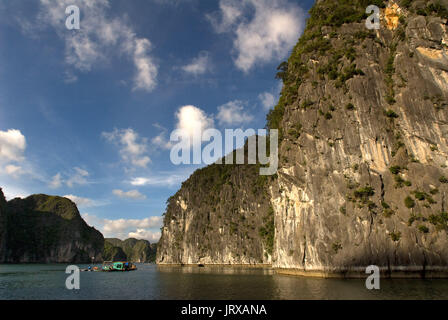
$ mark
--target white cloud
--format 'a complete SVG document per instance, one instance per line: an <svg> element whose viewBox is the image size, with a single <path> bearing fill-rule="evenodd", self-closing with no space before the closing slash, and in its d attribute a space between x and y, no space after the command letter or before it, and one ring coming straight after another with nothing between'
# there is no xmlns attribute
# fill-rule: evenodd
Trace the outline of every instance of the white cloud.
<svg viewBox="0 0 448 320"><path fill-rule="evenodd" d="M130 232L128 233L128 237L131 238L142 239L150 241L151 243L154 242L158 242L161 236L161 232L160 231L156 231L156 232L148 230L142 229L138 229L134 232Z"/></svg>
<svg viewBox="0 0 448 320"><path fill-rule="evenodd" d="M151 142L154 145L158 148L166 150L171 149L172 145L172 144L167 138L167 129L162 126L158 124L154 124L155 127L161 130L161 133L152 139Z"/></svg>
<svg viewBox="0 0 448 320"><path fill-rule="evenodd" d="M130 182L131 185L136 186L173 186L178 185L184 181L188 178L189 174L168 174L166 175L161 175L150 177L139 177L133 178Z"/></svg>
<svg viewBox="0 0 448 320"><path fill-rule="evenodd" d="M55 189L60 188L62 184L62 180L61 175L62 174L58 173L54 176L53 176L49 184L49 187Z"/></svg>
<svg viewBox="0 0 448 320"><path fill-rule="evenodd" d="M136 39L135 42L136 42L134 56L134 62L137 69L137 74L135 78L135 84L134 89L142 89L148 91L150 91L155 88L156 84L156 80L158 71L156 66L153 62L151 58L148 54L151 47L151 43L146 39Z"/></svg>
<svg viewBox="0 0 448 320"><path fill-rule="evenodd" d="M60 38L65 41L65 60L68 65L82 72L88 72L94 67L103 62L108 60L114 55L125 55L134 63L136 70L134 89L150 91L156 86L157 68L149 54L151 46L149 39L137 37L134 31L124 17L109 17L107 13L111 6L109 0L78 0L75 4L80 8L81 14L80 29L75 32L68 32L65 28L65 11L66 7L73 4L73 0L40 0L41 8L38 17L39 27L49 25L53 27ZM72 74L69 81L76 81L76 76Z"/></svg>
<svg viewBox="0 0 448 320"><path fill-rule="evenodd" d="M80 185L84 185L88 183L87 178L89 175L88 171L85 170L77 167L75 167L74 170L73 174L67 179L66 184L67 186L71 188L72 187L76 184Z"/></svg>
<svg viewBox="0 0 448 320"><path fill-rule="evenodd" d="M162 132L151 140L152 144L153 144L158 147L166 150L171 149L172 145L172 143L171 142L167 140L165 132Z"/></svg>
<svg viewBox="0 0 448 320"><path fill-rule="evenodd" d="M209 56L208 52L204 52L206 51L200 53L198 57L194 58L193 61L189 64L182 67L182 68L184 72L192 74L196 76L202 74L206 73L209 70L210 66Z"/></svg>
<svg viewBox="0 0 448 320"><path fill-rule="evenodd" d="M146 199L146 196L142 194L137 190L131 190L126 192L122 190L118 189L116 189L112 191L113 194L121 198L137 200L141 200Z"/></svg>
<svg viewBox="0 0 448 320"><path fill-rule="evenodd" d="M303 28L304 22L304 15L301 9L296 5L288 3L286 0L245 0L241 1L227 0L220 0L220 7L221 21L210 15L208 17L214 27L216 32L232 32L234 35L234 49L237 54L234 62L237 67L246 73L257 63L265 63L275 60L283 59L287 55L289 50L294 46ZM253 10L252 20L242 19L243 13L250 14Z"/></svg>
<svg viewBox="0 0 448 320"><path fill-rule="evenodd" d="M134 186L143 186L149 184L150 179L148 178L141 177L137 177L137 178L132 179L130 183Z"/></svg>
<svg viewBox="0 0 448 320"><path fill-rule="evenodd" d="M90 225L94 226L102 232L104 236L109 238L112 237L123 239L129 238L131 237L148 240L151 242L157 242L160 237L160 228L163 222L163 218L160 216L154 216L142 219L119 219L113 220L100 218L96 216L85 213L86 214L82 214L83 219Z"/></svg>
<svg viewBox="0 0 448 320"><path fill-rule="evenodd" d="M23 156L26 146L26 140L24 135L19 130L11 129L7 131L0 131L0 162L20 162L24 160L24 156Z"/></svg>
<svg viewBox="0 0 448 320"><path fill-rule="evenodd" d="M210 117L201 109L191 105L183 106L176 112L177 124L177 128L182 130L191 137L202 134L204 130L214 127L214 120Z"/></svg>
<svg viewBox="0 0 448 320"><path fill-rule="evenodd" d="M241 0L229 0L225 1L220 1L219 6L221 11L206 15L206 18L210 21L216 32L221 33L229 31L229 29L242 15L243 8L241 6ZM218 17L221 13L221 22Z"/></svg>
<svg viewBox="0 0 448 320"><path fill-rule="evenodd" d="M11 176L16 177L23 173L22 167L14 165L7 165L5 168L6 173Z"/></svg>
<svg viewBox="0 0 448 320"><path fill-rule="evenodd" d="M231 101L225 104L218 107L218 113L217 118L220 125L240 125L249 122L253 120L253 116L250 115L244 112L244 102L237 100Z"/></svg>
<svg viewBox="0 0 448 320"><path fill-rule="evenodd" d="M112 133L103 132L102 136L106 138L107 140L116 144L120 147L120 153L123 161L132 165L138 167L146 168L148 164L151 160L147 154L147 138L140 138L137 132L130 128L121 130L115 129Z"/></svg>
<svg viewBox="0 0 448 320"><path fill-rule="evenodd" d="M74 202L78 207L91 207L96 206L96 202L94 200L87 198L77 196L70 194L68 195L64 195L63 197L67 198Z"/></svg>
<svg viewBox="0 0 448 320"><path fill-rule="evenodd" d="M64 82L68 84L76 82L78 79L78 78L74 73L70 71L66 71L64 74Z"/></svg>
<svg viewBox="0 0 448 320"><path fill-rule="evenodd" d="M70 174L65 174L63 178L61 173L58 173L52 177L49 183L49 187L53 189L55 189L59 188L64 184L71 188L75 186L76 185L84 185L89 183L87 179L89 176L89 172L86 170L78 167L74 167Z"/></svg>
<svg viewBox="0 0 448 320"><path fill-rule="evenodd" d="M275 97L271 93L265 92L258 96L259 100L260 100L263 107L265 111L269 110L274 107L275 103Z"/></svg>
<svg viewBox="0 0 448 320"><path fill-rule="evenodd" d="M4 173L10 176L15 179L26 172L20 163L26 162L25 161L24 153L26 148L26 141L25 137L20 130L10 129L6 131L0 131L0 174Z"/></svg>

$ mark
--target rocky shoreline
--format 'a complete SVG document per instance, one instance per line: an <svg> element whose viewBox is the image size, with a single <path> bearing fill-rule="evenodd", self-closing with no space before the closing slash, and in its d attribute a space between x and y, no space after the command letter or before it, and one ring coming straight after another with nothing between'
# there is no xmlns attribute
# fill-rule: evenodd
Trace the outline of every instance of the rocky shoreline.
<svg viewBox="0 0 448 320"><path fill-rule="evenodd" d="M348 269L343 269L335 270L335 268L308 270L293 268L275 268L268 264L157 264L158 267L165 268L175 267L202 268L223 268L221 267L240 269L264 269L271 270L277 274L284 275L317 278L328 278L351 279L360 279L367 278L370 274L366 273L366 267L355 267ZM401 267L393 267L389 269L388 267L380 267L380 274L381 278L390 279L448 279L448 267L444 266L416 267L403 266Z"/></svg>

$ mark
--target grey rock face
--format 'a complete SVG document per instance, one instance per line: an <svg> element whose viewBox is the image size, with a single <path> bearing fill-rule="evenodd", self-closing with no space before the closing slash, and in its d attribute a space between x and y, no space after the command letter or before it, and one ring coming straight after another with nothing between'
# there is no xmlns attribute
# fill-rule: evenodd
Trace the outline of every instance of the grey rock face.
<svg viewBox="0 0 448 320"><path fill-rule="evenodd" d="M123 250L123 249L115 245L108 241L108 239L105 239L104 246L103 257L104 261L124 261L128 260L126 255Z"/></svg>
<svg viewBox="0 0 448 320"><path fill-rule="evenodd" d="M273 218L273 214L269 215L269 198L265 184L258 176L256 167L249 167L242 165L213 165L197 171L184 183L180 191L169 199L162 232L162 236L158 244L157 259L157 264L249 264L270 263L272 248L269 248L269 241L266 236L266 241L260 237L260 228L264 228Z"/></svg>
<svg viewBox="0 0 448 320"><path fill-rule="evenodd" d="M134 262L143 263L155 262L156 253L157 249L157 244L152 244L146 240L139 240L132 238L127 239L123 241L119 239L113 238L106 238L105 241L105 255L104 259L113 261L122 260L126 260Z"/></svg>
<svg viewBox="0 0 448 320"><path fill-rule="evenodd" d="M385 1L386 7L381 14L382 28L374 32L366 29L358 1L353 1L353 15L340 15L337 10L349 11L349 6L323 0L316 3L304 34L279 74L284 84L279 104L268 116L269 127L280 129L282 138L279 153L280 165L278 176L270 179L262 186L270 193L265 199L250 191L255 176L249 174L251 166L242 166L236 171L231 171L220 180L214 179L210 168L203 169L204 173L195 173L169 201L157 259L157 263L270 263L281 272L323 275L363 272L368 265L378 265L386 272L446 272L448 268L448 216L447 212L448 178L448 37L446 17L429 7L424 12L425 16L417 14L417 4L401 7L401 2ZM244 225L233 212L239 213L259 231L271 207L273 212L275 227L272 256L267 254L262 232L232 232L232 222L239 227ZM218 191L213 189L215 185L221 186Z"/></svg>
<svg viewBox="0 0 448 320"><path fill-rule="evenodd" d="M300 57L309 70L304 81L298 88L298 99L286 107L282 125L286 134L280 150L283 160L277 183L271 187L275 216L276 234L273 266L277 268L329 273L353 271L374 264L388 271L446 270L448 263L446 200L448 190L444 176L448 176L447 116L448 100L448 63L446 18L417 16L403 9L404 21L395 31L384 28L372 34L363 35L366 30L363 24L343 25L334 37L324 33L323 37L329 39L333 49L323 54L304 54ZM340 86L319 69L331 60L332 51L345 46L353 47L355 56L339 60L338 71L355 64L364 74L355 75ZM287 133L298 124L302 124L300 137L296 138ZM309 108L302 108L308 100L312 102Z"/></svg>

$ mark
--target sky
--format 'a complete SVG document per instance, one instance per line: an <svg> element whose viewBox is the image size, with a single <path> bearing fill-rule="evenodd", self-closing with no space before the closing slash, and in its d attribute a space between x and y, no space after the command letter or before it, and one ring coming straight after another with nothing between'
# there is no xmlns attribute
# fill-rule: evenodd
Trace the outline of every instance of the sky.
<svg viewBox="0 0 448 320"><path fill-rule="evenodd" d="M276 67L288 57L303 30L307 12L312 4L310 0L15 0L0 0L0 185L7 199L41 193L68 197L76 203L83 218L107 237L147 239L152 242L158 241L167 199L179 189L183 181L204 164L173 164L169 155L174 142L170 140L171 131L179 128L190 132L212 128L220 130L242 128L264 129L267 113L278 101L281 82L275 79ZM66 22L73 12L65 9L72 4L80 9L80 29L67 29Z"/></svg>

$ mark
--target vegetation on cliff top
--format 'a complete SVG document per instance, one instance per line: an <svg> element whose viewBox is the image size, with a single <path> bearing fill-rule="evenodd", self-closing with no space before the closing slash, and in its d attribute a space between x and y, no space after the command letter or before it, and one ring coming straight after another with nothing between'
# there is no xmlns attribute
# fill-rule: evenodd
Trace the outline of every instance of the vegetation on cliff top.
<svg viewBox="0 0 448 320"><path fill-rule="evenodd" d="M331 38L337 35L336 29L347 23L362 23L367 17L365 11L368 5L375 5L381 8L386 6L387 1L379 0L325 0L316 2L310 11L305 30L287 61L280 63L276 78L283 80L283 89L278 104L267 114L267 128L280 130L280 141L284 138L285 133L282 129L282 121L286 106L291 105L299 98L299 88L309 74L308 60L312 57L325 56L330 58L327 64L319 66L318 73L322 75L327 75L329 80L334 80L336 88L343 88L346 81L357 75L364 75L363 71L357 68L354 62L356 55L352 41L347 41L344 49L333 48ZM406 0L397 1L400 6L420 15L427 15L434 14L440 17L448 17L448 10L439 0L422 2ZM391 53L386 68L387 101L390 105L395 103L392 77L395 70L393 65L395 56L396 42L391 48ZM353 34L353 39L369 37L374 37L373 31L367 30ZM346 67L342 67L341 60L345 56L352 64ZM324 37L323 28L329 28L334 31L330 33L330 38ZM404 31L400 28L397 32L398 40L404 40Z"/></svg>
<svg viewBox="0 0 448 320"><path fill-rule="evenodd" d="M350 65L341 70L339 66L341 58L346 57L352 62L354 59L354 52L350 45L343 50L337 50L332 47L331 40L323 36L322 27L333 27L337 28L346 23L360 22L367 17L365 10L367 6L373 4L383 8L385 6L385 2L381 0L341 0L339 1L328 0L317 2L309 12L310 16L307 22L305 30L303 34L294 48L290 57L287 62L281 63L278 68L277 78L282 80L284 85L279 102L267 115L267 127L271 129L279 129L280 133L280 140L283 136L281 123L286 106L292 104L298 97L298 89L305 79L309 71L307 64L308 59L312 54L325 55L331 57L328 64L320 67L319 73L324 74L328 74L330 80L336 80L336 86L342 87L346 81L356 75L363 75L363 72L357 68L355 64Z"/></svg>

